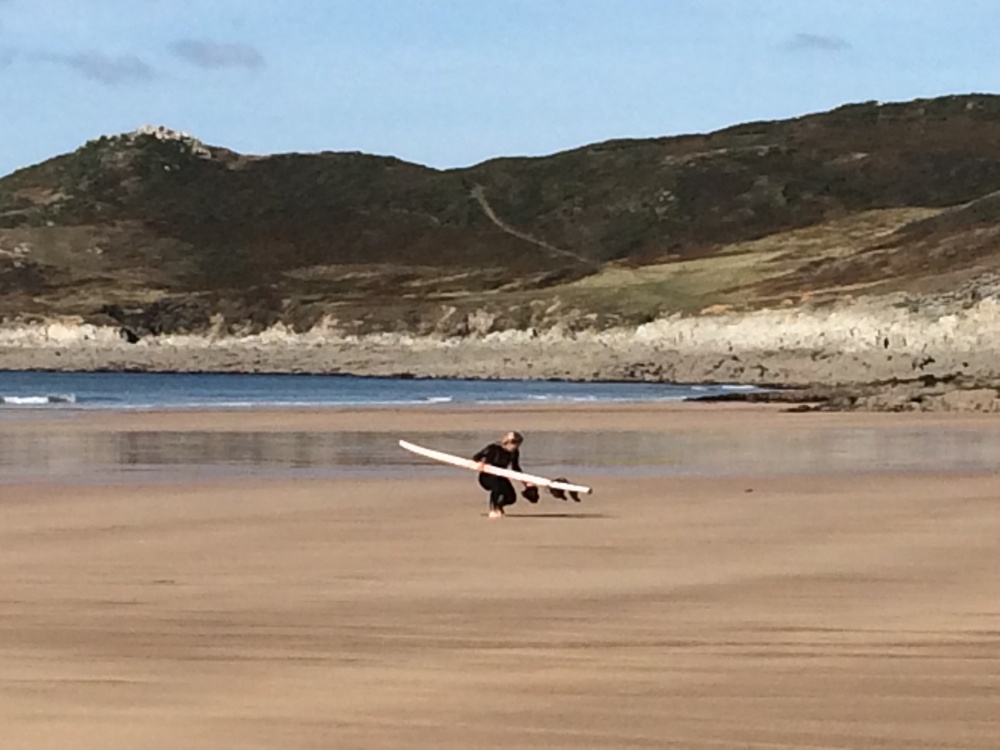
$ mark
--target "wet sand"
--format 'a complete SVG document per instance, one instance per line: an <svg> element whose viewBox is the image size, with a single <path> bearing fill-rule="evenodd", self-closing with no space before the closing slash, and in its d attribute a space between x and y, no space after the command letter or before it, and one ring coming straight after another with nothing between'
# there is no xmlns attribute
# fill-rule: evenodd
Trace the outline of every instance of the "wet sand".
<svg viewBox="0 0 1000 750"><path fill-rule="evenodd" d="M471 474L438 472L414 465L386 478L327 477L295 480L233 468L223 477L166 465L156 477L82 483L15 478L0 487L0 724L3 750L145 748L670 748L1000 748L1000 603L995 564L1000 527L1000 481L992 471L962 472L929 451L922 471L883 471L870 462L859 471L745 472L632 475L580 467L572 476L596 487L580 505L544 498L536 507L520 502L503 522L485 520L485 500ZM641 432L678 441L703 435L765 435L789 465L822 429L862 429L887 437L915 429L929 440L942 429L993 437L1000 425L985 416L786 414L760 407L641 407L480 411L450 410L0 415L0 430L8 440L121 432L369 432L435 438L465 430L522 429L526 456L552 433Z"/></svg>

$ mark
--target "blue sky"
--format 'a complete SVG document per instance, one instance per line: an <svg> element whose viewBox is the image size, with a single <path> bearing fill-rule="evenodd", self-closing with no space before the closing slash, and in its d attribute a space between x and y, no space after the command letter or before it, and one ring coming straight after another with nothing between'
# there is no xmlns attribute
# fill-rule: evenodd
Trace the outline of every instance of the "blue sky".
<svg viewBox="0 0 1000 750"><path fill-rule="evenodd" d="M0 0L0 174L74 149L90 138L156 123L191 133L208 143L248 153L349 150L391 155L435 167L463 166L501 155L541 155L607 139L704 132L751 120L786 118L863 100L899 101L949 94L996 92L1000 87L1000 56L996 53L1000 3L987 0L453 0Z"/></svg>

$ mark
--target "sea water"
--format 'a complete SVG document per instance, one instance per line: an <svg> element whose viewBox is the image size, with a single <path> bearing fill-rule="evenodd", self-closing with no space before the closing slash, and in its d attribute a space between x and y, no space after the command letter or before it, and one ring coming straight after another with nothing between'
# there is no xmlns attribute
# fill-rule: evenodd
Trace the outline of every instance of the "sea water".
<svg viewBox="0 0 1000 750"><path fill-rule="evenodd" d="M232 409L301 406L347 407L450 404L506 404L544 402L618 402L679 401L748 387L744 386L710 385L698 386L652 383L593 383L554 381L480 380L367 377L324 375L104 373L0 372L0 408L170 409L179 408Z"/></svg>

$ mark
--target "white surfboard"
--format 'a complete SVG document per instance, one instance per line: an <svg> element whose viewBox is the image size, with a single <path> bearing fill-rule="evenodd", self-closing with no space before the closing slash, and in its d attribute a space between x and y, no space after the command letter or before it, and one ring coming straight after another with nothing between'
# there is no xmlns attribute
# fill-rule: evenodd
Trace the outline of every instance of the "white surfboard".
<svg viewBox="0 0 1000 750"><path fill-rule="evenodd" d="M552 480L547 478L485 464L481 469L486 473L557 490L582 494L592 494L591 487ZM420 446L400 439L398 444L405 449L419 455L448 464L476 471L480 471L480 464L476 461Z"/></svg>

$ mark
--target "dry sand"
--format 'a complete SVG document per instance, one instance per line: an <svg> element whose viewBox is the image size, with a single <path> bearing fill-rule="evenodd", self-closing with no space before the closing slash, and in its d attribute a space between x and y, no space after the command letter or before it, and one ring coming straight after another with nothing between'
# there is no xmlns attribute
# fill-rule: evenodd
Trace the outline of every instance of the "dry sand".
<svg viewBox="0 0 1000 750"><path fill-rule="evenodd" d="M537 507L519 503L502 522L485 520L485 501L471 474L405 478L290 481L234 476L224 480L172 475L144 485L125 481L78 485L45 481L0 484L0 747L4 750L291 748L1000 748L1000 587L997 576L1000 486L996 476L955 473L649 477L590 474L597 493L576 506L545 498ZM517 427L531 429L676 431L710 429L746 432L780 424L803 442L821 424L998 430L988 418L905 415L790 415L759 408L625 408L519 411ZM373 412L83 415L69 419L3 419L0 429L15 435L50 430L221 429L437 431L509 425L510 413L378 410Z"/></svg>

